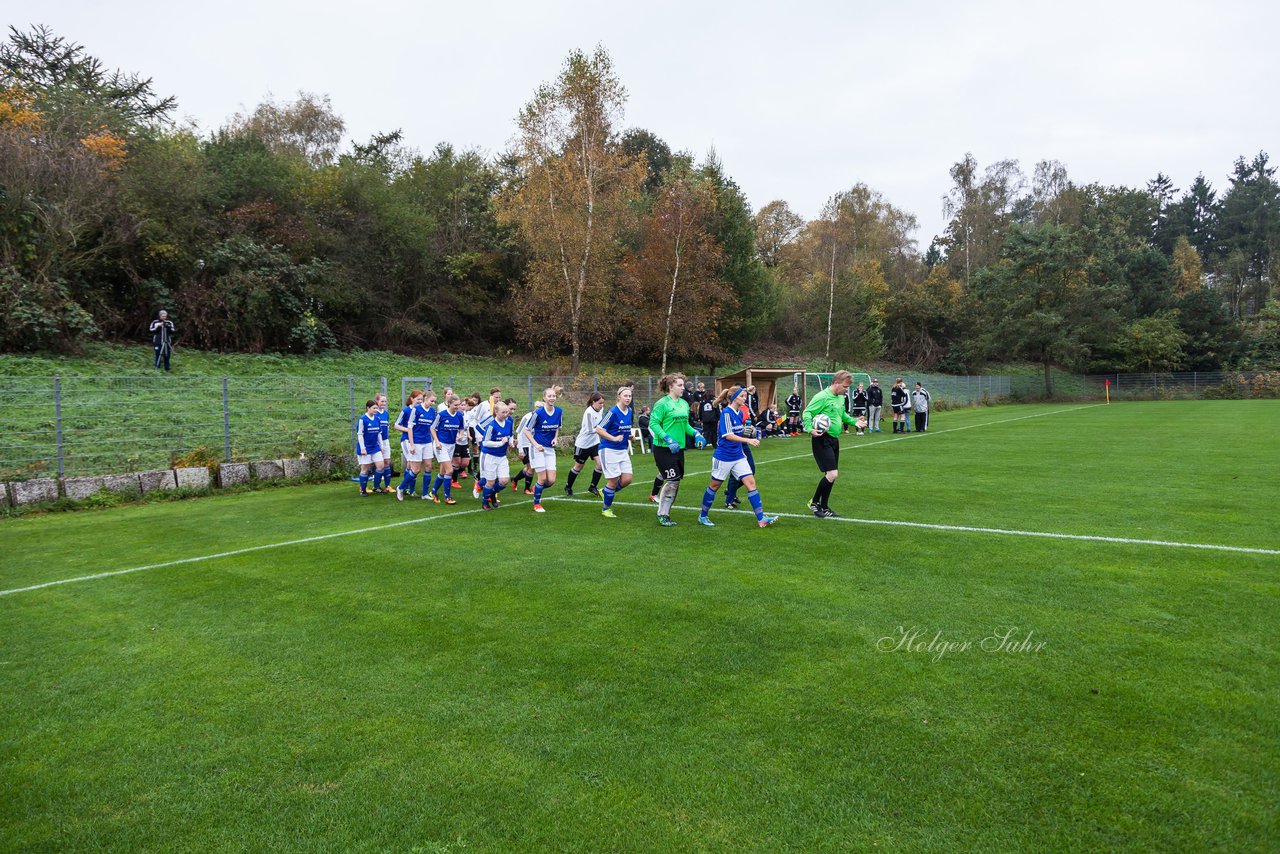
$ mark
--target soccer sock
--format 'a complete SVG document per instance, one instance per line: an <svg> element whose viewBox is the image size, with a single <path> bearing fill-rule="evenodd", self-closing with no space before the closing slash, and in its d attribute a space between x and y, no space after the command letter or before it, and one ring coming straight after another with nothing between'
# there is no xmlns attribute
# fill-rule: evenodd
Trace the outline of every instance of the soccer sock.
<svg viewBox="0 0 1280 854"><path fill-rule="evenodd" d="M661 488L659 494L659 515L669 516L672 507L678 493L679 485L679 480L666 481Z"/></svg>
<svg viewBox="0 0 1280 854"><path fill-rule="evenodd" d="M602 475L602 471L596 468L593 472L591 486L593 488L597 487Z"/></svg>
<svg viewBox="0 0 1280 854"><path fill-rule="evenodd" d="M574 482L579 472L571 468L568 474L566 486L567 489L572 490Z"/></svg>
<svg viewBox="0 0 1280 854"><path fill-rule="evenodd" d="M541 502L541 497L545 486L540 482L534 486L534 503L536 504Z"/></svg>
<svg viewBox="0 0 1280 854"><path fill-rule="evenodd" d="M614 499L616 493L614 489L606 485L602 492L603 498L603 509L609 509Z"/></svg>
<svg viewBox="0 0 1280 854"><path fill-rule="evenodd" d="M482 503L489 503L493 496L494 492L490 487L486 486L482 488Z"/></svg>
<svg viewBox="0 0 1280 854"><path fill-rule="evenodd" d="M452 481L449 477L445 477L443 481L443 488L446 498L451 498Z"/></svg>
<svg viewBox="0 0 1280 854"><path fill-rule="evenodd" d="M401 490L407 492L413 492L416 486L417 474L410 469L405 471L400 487Z"/></svg>
<svg viewBox="0 0 1280 854"><path fill-rule="evenodd" d="M827 508L829 499L832 491L833 485L831 481L824 477L819 488L821 493L818 502L820 507Z"/></svg>
<svg viewBox="0 0 1280 854"><path fill-rule="evenodd" d="M701 514L703 516L707 516L715 499L716 491L709 486L705 490L702 503Z"/></svg>
<svg viewBox="0 0 1280 854"><path fill-rule="evenodd" d="M359 478L361 492L367 491L368 484L369 480L369 475L366 473L360 473Z"/></svg>
<svg viewBox="0 0 1280 854"><path fill-rule="evenodd" d="M655 477L651 491L651 495L658 495L663 487L664 481L662 477Z"/></svg>
<svg viewBox="0 0 1280 854"><path fill-rule="evenodd" d="M749 490L747 494L748 499L752 507L756 514L758 520L763 520L764 516L763 509L762 500L757 490Z"/></svg>

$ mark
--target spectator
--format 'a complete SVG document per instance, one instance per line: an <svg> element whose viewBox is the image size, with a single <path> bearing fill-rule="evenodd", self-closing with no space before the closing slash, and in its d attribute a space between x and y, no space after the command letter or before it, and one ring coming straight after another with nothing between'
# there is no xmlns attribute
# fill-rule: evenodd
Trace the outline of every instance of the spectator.
<svg viewBox="0 0 1280 854"><path fill-rule="evenodd" d="M647 406L642 407L637 420L637 425L640 430L643 445L651 454L653 447L653 438L649 430L651 417L650 408Z"/></svg>
<svg viewBox="0 0 1280 854"><path fill-rule="evenodd" d="M928 420L931 398L929 392L922 387L921 383L917 382L911 394L912 400L912 407L915 413L915 432L926 432L928 427Z"/></svg>
<svg viewBox="0 0 1280 854"><path fill-rule="evenodd" d="M719 414L713 397L708 395L703 398L699 405L696 417L701 424L704 437L713 449L718 439L717 433Z"/></svg>
<svg viewBox="0 0 1280 854"><path fill-rule="evenodd" d="M170 361L175 335L175 328L173 322L169 320L167 311L159 310L158 319L151 322L150 329L155 357L155 368L170 371Z"/></svg>
<svg viewBox="0 0 1280 854"><path fill-rule="evenodd" d="M867 394L868 398L868 432L882 433L880 426L883 404L883 393L876 378L872 378Z"/></svg>
<svg viewBox="0 0 1280 854"><path fill-rule="evenodd" d="M856 435L863 435L866 422L868 403L868 395L861 382L859 382L856 389L851 396L851 400L852 408L851 412L856 422L855 427Z"/></svg>

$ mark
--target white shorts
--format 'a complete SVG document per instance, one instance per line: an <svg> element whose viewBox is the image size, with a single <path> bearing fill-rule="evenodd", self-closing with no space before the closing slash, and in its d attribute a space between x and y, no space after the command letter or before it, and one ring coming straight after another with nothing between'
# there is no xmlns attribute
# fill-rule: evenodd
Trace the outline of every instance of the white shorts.
<svg viewBox="0 0 1280 854"><path fill-rule="evenodd" d="M452 443L441 443L438 448L435 442L430 446L433 450L435 460L439 463L450 463L454 456L456 446Z"/></svg>
<svg viewBox="0 0 1280 854"><path fill-rule="evenodd" d="M601 447L599 454L603 475L606 480L611 480L619 477L625 473L629 474L633 472L629 451L625 449L613 449Z"/></svg>
<svg viewBox="0 0 1280 854"><path fill-rule="evenodd" d="M510 480L509 458L505 455L497 456L490 454L482 454L480 466L480 474L490 485L497 482Z"/></svg>
<svg viewBox="0 0 1280 854"><path fill-rule="evenodd" d="M389 439L381 439L381 450L384 460L391 460L391 448Z"/></svg>
<svg viewBox="0 0 1280 854"><path fill-rule="evenodd" d="M410 445L409 442L402 443L403 459L409 462L420 462L425 459L429 459L429 445L417 444Z"/></svg>
<svg viewBox="0 0 1280 854"><path fill-rule="evenodd" d="M711 479L722 482L729 480L730 476L734 476L741 480L753 474L748 462L745 457L731 462L713 458Z"/></svg>
<svg viewBox="0 0 1280 854"><path fill-rule="evenodd" d="M359 465L381 465L386 459L381 451L370 454L358 454L358 461Z"/></svg>
<svg viewBox="0 0 1280 854"><path fill-rule="evenodd" d="M557 467L555 451L552 447L547 446L543 446L543 450L539 451L536 447L530 449L529 457L531 466L535 472L540 472L548 470L555 471Z"/></svg>

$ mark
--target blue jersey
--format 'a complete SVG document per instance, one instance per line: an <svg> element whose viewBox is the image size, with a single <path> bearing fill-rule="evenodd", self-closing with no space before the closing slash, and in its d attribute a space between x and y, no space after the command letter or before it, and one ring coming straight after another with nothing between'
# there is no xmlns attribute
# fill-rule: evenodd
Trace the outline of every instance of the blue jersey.
<svg viewBox="0 0 1280 854"><path fill-rule="evenodd" d="M415 445L424 445L431 442L431 427L437 416L435 407L427 407L419 404L414 407L408 426L410 427L413 441Z"/></svg>
<svg viewBox="0 0 1280 854"><path fill-rule="evenodd" d="M459 433L464 429L465 415L461 410L451 413L447 409L439 412L435 424L436 435L441 445L449 445L457 443Z"/></svg>
<svg viewBox="0 0 1280 854"><path fill-rule="evenodd" d="M606 433L620 437L620 441L615 441L602 437L599 444L601 448L617 450L627 450L632 427L633 410L628 408L625 413L615 404L608 412L599 425Z"/></svg>
<svg viewBox="0 0 1280 854"><path fill-rule="evenodd" d="M481 446L482 452L493 456L506 456L510 442L503 444L499 447L489 447L489 442L511 437L513 433L513 421L509 416L505 421L500 422L493 418L486 419Z"/></svg>
<svg viewBox="0 0 1280 854"><path fill-rule="evenodd" d="M529 426L535 442L545 447L553 444L562 425L563 413L561 407L555 406L549 414L542 405L535 408L533 417Z"/></svg>
<svg viewBox="0 0 1280 854"><path fill-rule="evenodd" d="M357 429L357 447L359 454L366 454L381 453L382 422L375 416L366 415L360 417Z"/></svg>
<svg viewBox="0 0 1280 854"><path fill-rule="evenodd" d="M723 439L728 435L741 436L743 424L743 415L733 407L726 407L722 412L718 428L721 441L718 441L712 458L730 463L745 458L744 443Z"/></svg>
<svg viewBox="0 0 1280 854"><path fill-rule="evenodd" d="M411 405L403 408L396 422L397 426L406 427L410 427L410 420L414 407ZM400 441L404 442L408 440L408 434L400 432Z"/></svg>
<svg viewBox="0 0 1280 854"><path fill-rule="evenodd" d="M375 414L380 426L380 438L385 441L389 439L389 413L385 410L377 410Z"/></svg>

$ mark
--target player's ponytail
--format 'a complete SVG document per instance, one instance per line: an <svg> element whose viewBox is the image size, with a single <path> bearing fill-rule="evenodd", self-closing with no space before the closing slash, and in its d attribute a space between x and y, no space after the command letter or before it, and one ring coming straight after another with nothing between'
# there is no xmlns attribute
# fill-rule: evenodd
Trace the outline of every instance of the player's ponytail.
<svg viewBox="0 0 1280 854"><path fill-rule="evenodd" d="M423 395L423 391L419 389L412 389L409 393L405 400L404 405L409 407L415 397L420 397Z"/></svg>
<svg viewBox="0 0 1280 854"><path fill-rule="evenodd" d="M670 392L677 379L683 380L687 377L682 373L677 372L671 374L665 375L659 379L659 388L664 394Z"/></svg>

